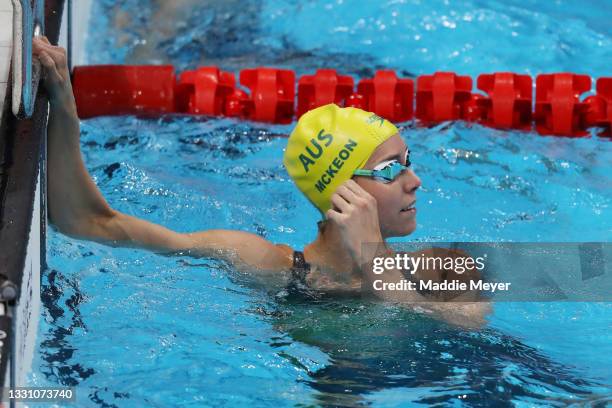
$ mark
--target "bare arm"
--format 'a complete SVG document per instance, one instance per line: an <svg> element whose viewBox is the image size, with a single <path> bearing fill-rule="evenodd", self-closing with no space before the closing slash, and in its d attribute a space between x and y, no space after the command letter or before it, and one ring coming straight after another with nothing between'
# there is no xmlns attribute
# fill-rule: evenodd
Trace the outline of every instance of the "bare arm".
<svg viewBox="0 0 612 408"><path fill-rule="evenodd" d="M290 264L291 258L287 247L278 246L254 234L239 231L215 230L192 233L179 233L159 225L122 213L111 208L91 178L83 162L80 147L80 126L66 62L65 50L51 45L45 38L35 39L33 48L45 70L45 86L49 95L50 105L48 129L48 205L50 222L63 233L74 237L97 241L114 246L136 247L164 253L183 253L194 256L214 257L232 262L238 267L271 271L285 269Z"/></svg>
<svg viewBox="0 0 612 408"><path fill-rule="evenodd" d="M67 66L65 50L59 47L52 46L45 37L33 39L33 53L38 56L44 69L44 84L49 96L50 107L47 132L48 132L48 205L50 221L61 231L68 234L88 238L95 238L98 234L97 227L106 219L115 215L90 177L82 161L79 142L80 132L78 119Z"/></svg>

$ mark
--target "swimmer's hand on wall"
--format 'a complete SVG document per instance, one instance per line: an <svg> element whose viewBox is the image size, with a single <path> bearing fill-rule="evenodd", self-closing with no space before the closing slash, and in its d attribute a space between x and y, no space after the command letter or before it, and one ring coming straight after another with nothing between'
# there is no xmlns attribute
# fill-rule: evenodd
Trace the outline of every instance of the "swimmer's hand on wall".
<svg viewBox="0 0 612 408"><path fill-rule="evenodd" d="M37 37L33 39L33 55L37 56L43 68L43 77L45 89L47 90L52 107L55 105L67 108L75 108L74 99L70 79L70 75L67 63L66 51L64 48L52 45L47 38L43 37Z"/></svg>
<svg viewBox="0 0 612 408"><path fill-rule="evenodd" d="M331 198L333 207L325 213L329 222L335 223L339 228L342 241L348 251L357 265L368 263L374 254L362 254L362 243L374 243L383 242L383 239L380 228L376 199L353 180L349 179L338 188Z"/></svg>

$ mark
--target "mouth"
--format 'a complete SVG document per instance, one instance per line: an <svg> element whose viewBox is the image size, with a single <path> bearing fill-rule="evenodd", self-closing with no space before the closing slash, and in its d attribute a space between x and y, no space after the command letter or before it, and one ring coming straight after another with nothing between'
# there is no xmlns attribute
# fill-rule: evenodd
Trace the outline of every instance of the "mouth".
<svg viewBox="0 0 612 408"><path fill-rule="evenodd" d="M408 212L415 213L416 211L416 206L415 208L416 201L417 200L415 200L407 206L401 209L400 212Z"/></svg>

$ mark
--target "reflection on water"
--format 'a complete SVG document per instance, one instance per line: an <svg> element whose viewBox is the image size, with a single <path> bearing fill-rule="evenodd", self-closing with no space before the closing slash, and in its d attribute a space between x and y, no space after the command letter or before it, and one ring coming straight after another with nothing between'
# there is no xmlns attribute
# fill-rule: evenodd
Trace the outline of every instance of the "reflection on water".
<svg viewBox="0 0 612 408"><path fill-rule="evenodd" d="M266 18L261 14L262 2L256 1L233 0L220 2L216 1L182 0L175 1L155 0L130 0L119 3L108 0L96 2L93 9L105 16L95 20L88 47L101 51L89 54L89 64L104 64L113 61L129 64L172 64L179 71L210 65L220 66L225 70L237 72L247 67L272 66L294 69L297 73L312 72L319 68L330 68L341 69L343 73L361 76L372 76L375 70L385 67L369 55L340 52L330 53L323 49L303 50L286 37L271 38L266 28ZM109 25L114 31L112 36L107 35ZM410 72L402 72L404 76L411 76Z"/></svg>

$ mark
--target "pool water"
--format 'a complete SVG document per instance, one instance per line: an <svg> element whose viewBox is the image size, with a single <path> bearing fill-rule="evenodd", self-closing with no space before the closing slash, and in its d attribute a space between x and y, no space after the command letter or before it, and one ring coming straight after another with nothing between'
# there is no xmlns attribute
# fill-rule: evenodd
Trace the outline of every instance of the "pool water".
<svg viewBox="0 0 612 408"><path fill-rule="evenodd" d="M368 406L383 407L421 405L458 406L565 406L572 403L604 406L612 397L612 305L608 303L496 303L488 325L481 331L465 331L397 307L349 299L300 302L247 286L245 277L214 260L161 256L134 249L115 249L69 238L50 230L48 246L49 270L43 275L43 315L31 384L76 386L79 407L212 406ZM327 66L355 75L368 75L377 67L390 67L409 76L446 69L472 75L499 70L533 74L566 70L608 77L604 56L612 44L612 31L605 16L606 6L559 2L542 5L531 2L320 2L224 2L193 10L185 0L162 12L164 1L126 1L120 6L96 0L88 39L90 63L172 63L180 70L215 61L228 70L261 65L287 66L301 73ZM169 116L156 119L128 117L90 119L82 122L82 151L89 171L113 208L182 231L222 228L245 230L300 249L315 238L318 214L293 186L282 165L282 152L291 126L269 125L218 118ZM402 136L413 152L414 170L422 178L417 231L403 240L434 241L608 241L612 235L611 188L612 145L608 140L541 137L534 133L499 131L459 122L425 128L402 124ZM150 21L158 21L165 30L151 31Z"/></svg>

